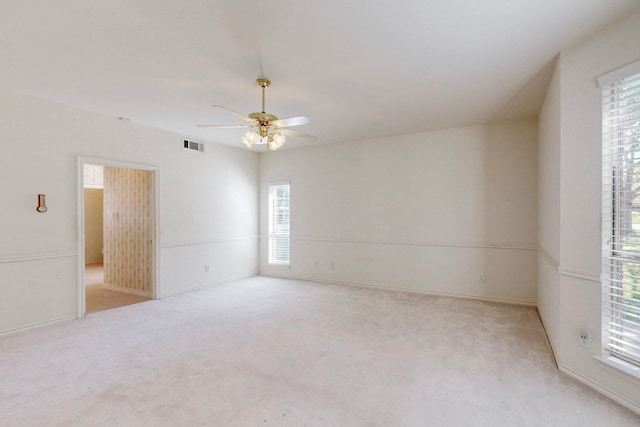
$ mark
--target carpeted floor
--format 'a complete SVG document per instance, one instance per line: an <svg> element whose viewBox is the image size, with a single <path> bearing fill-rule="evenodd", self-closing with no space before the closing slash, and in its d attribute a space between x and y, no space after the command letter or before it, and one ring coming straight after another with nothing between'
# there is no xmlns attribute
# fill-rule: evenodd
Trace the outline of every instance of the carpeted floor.
<svg viewBox="0 0 640 427"><path fill-rule="evenodd" d="M640 417L559 372L555 367L535 308L443 297L258 277L203 290L96 313L85 318L0 337L0 426L14 426L446 426L639 426Z"/></svg>

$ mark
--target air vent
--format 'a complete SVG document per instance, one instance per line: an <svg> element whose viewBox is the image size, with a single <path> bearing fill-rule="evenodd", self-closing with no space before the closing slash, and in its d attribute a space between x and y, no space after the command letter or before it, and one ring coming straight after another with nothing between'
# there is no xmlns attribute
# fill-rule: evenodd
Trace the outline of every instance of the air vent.
<svg viewBox="0 0 640 427"><path fill-rule="evenodd" d="M183 143L184 148L201 152L204 152L204 145L203 143L199 143L192 141L184 140Z"/></svg>

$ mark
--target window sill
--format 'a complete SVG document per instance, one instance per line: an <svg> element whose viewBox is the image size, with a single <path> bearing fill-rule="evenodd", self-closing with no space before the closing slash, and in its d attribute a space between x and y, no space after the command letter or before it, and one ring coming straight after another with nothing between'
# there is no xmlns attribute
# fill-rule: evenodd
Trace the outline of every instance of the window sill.
<svg viewBox="0 0 640 427"><path fill-rule="evenodd" d="M607 354L602 354L604 355L592 356L598 361L605 365L605 368L634 383L640 385L640 367L627 362L623 360Z"/></svg>

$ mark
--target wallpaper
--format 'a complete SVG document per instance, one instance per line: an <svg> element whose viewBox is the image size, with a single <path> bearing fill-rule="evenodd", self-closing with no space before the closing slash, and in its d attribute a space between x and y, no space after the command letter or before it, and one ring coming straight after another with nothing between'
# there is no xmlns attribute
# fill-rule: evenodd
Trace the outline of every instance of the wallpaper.
<svg viewBox="0 0 640 427"><path fill-rule="evenodd" d="M152 230L151 175L150 171L105 167L104 172L104 281L111 285L141 292L151 293L152 275Z"/></svg>

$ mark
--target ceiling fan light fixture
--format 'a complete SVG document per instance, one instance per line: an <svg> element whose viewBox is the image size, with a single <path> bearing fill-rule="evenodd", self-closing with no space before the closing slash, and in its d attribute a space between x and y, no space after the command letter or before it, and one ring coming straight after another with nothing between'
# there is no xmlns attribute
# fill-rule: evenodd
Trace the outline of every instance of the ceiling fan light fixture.
<svg viewBox="0 0 640 427"><path fill-rule="evenodd" d="M284 143L286 138L285 137L285 136L280 133L277 133L270 137L267 147L271 150L276 150L281 147Z"/></svg>
<svg viewBox="0 0 640 427"><path fill-rule="evenodd" d="M242 142L248 147L246 148L250 148L254 145L259 143L261 139L260 135L253 131L249 131L245 133L245 134L242 138Z"/></svg>

